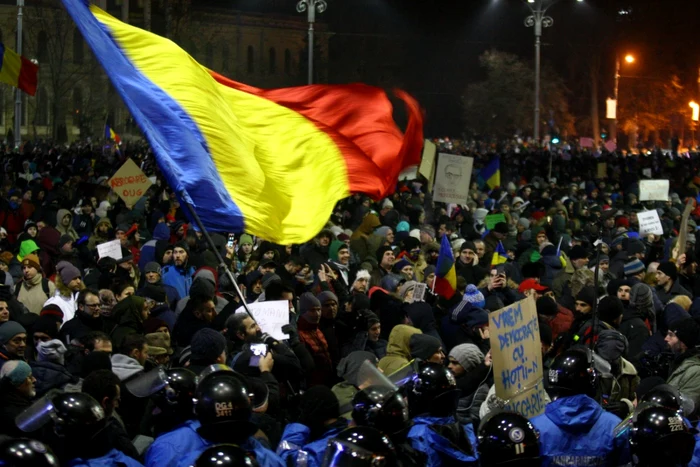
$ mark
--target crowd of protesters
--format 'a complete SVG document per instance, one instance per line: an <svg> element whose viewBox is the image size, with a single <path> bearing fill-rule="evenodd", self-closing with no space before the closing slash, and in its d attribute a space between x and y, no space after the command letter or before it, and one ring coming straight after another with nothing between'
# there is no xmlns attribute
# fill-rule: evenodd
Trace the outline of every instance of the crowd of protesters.
<svg viewBox="0 0 700 467"><path fill-rule="evenodd" d="M164 181L147 146L135 144L114 152L86 144L60 147L39 143L4 153L0 227L0 428L5 444L28 438L44 442L64 465L192 465L221 444L235 445L230 452L263 465L323 465L334 465L329 451L342 458L343 447L392 460L389 465L498 465L504 446L488 451L499 430L492 416L519 426L503 444L524 465L622 465L668 454L660 428L644 443L614 428L650 397L672 433L686 436L673 444L682 462L689 463L694 444L692 427L700 401L700 287L696 233L700 212L700 157L654 154L636 156L565 149L556 152L510 147L462 153L476 158L469 199L459 206L433 203L425 178L400 182L393 196L376 202L358 194L338 203L325 229L305 245L276 245L247 234L211 233L212 246L187 218L186 211ZM527 421L502 410L508 403L495 395L489 336L489 314L530 296L535 297L549 396L544 414ZM130 208L109 188L109 178L128 156L157 182ZM244 302L287 301L289 309L288 339L273 339L241 308ZM458 291L449 299L433 293L442 238L448 238L455 258ZM669 201L638 201L645 168L657 179L670 180ZM480 183L477 171L497 154L500 158L502 187L491 189ZM664 235L639 235L638 212L657 210ZM122 258L99 257L97 246L118 239ZM26 415L39 407L55 412L43 425ZM367 380L367 367L386 377L384 385ZM503 214L505 221L486 228L489 214ZM491 266L500 244L509 260ZM680 223L686 204L692 205L688 223ZM393 376L410 369L407 383ZM362 432L377 443L362 445ZM600 162L606 163L606 177L599 177ZM677 245L682 226L686 245ZM552 178L544 178L552 157Z"/></svg>

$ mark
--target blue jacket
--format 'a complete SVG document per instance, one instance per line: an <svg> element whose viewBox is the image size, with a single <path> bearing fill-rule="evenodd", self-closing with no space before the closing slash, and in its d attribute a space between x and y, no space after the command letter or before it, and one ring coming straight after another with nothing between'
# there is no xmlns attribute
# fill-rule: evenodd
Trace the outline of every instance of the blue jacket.
<svg viewBox="0 0 700 467"><path fill-rule="evenodd" d="M193 281L193 277L195 272L195 268L191 266L187 266L183 269L174 265L169 265L162 268L162 280L163 284L173 287L178 293L180 297L184 297L189 296L189 292Z"/></svg>
<svg viewBox="0 0 700 467"><path fill-rule="evenodd" d="M242 449L253 452L259 465L266 467L287 467L283 460L273 452L262 445L257 439L250 437L241 446ZM202 442L206 444L199 449L193 451L189 453L177 463L169 464L169 466L186 467L193 466L203 451L214 444L202 439Z"/></svg>
<svg viewBox="0 0 700 467"><path fill-rule="evenodd" d="M159 240L169 241L170 237L170 228L164 223L159 223L155 228L153 232L153 238L147 242L142 246L138 264L139 270L143 273L146 264L150 262L157 262L161 264L162 258L156 258L156 242Z"/></svg>
<svg viewBox="0 0 700 467"><path fill-rule="evenodd" d="M548 404L545 409L545 413L530 420L540 433L540 448L543 467L554 466L590 465L613 466L624 465L630 461L628 435L626 431L615 439L614 430L621 420L616 416L606 411L593 399L584 394L561 398Z"/></svg>
<svg viewBox="0 0 700 467"><path fill-rule="evenodd" d="M201 425L199 421L194 420L190 420L171 431L163 434L155 439L148 449L145 456L145 467L173 466L190 452L203 450L206 446L205 442L196 431Z"/></svg>
<svg viewBox="0 0 700 467"><path fill-rule="evenodd" d="M454 417L434 417L420 416L413 420L414 424L409 431L407 438L413 448L427 455L427 467L437 467L459 463L461 465L478 465L477 439L471 424L461 424L474 452L468 453L458 449L451 441L431 429L431 425L447 425L455 422Z"/></svg>
<svg viewBox="0 0 700 467"><path fill-rule="evenodd" d="M347 427L347 423L343 426L333 428L324 434L322 438L309 443L310 428L305 425L298 423L291 423L286 426L279 445L277 449L277 454L281 457L283 461L289 465L301 465L305 462L306 467L321 467L327 446L327 441Z"/></svg>
<svg viewBox="0 0 700 467"><path fill-rule="evenodd" d="M109 453L102 457L93 459L83 459L77 458L67 463L66 466L71 467L110 467L118 465L125 467L143 467L143 465L132 458L113 448Z"/></svg>

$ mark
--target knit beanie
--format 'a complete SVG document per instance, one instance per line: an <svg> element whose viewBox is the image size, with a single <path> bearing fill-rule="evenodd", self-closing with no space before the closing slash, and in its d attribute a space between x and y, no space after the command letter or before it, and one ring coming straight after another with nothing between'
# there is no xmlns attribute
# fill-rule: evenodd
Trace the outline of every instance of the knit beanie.
<svg viewBox="0 0 700 467"><path fill-rule="evenodd" d="M580 292L577 294L576 299L577 301L581 301L587 304L592 307L596 301L597 295L594 288L591 286L587 286L582 288Z"/></svg>
<svg viewBox="0 0 700 467"><path fill-rule="evenodd" d="M310 292L306 292L300 296L299 300L300 314L304 314L313 308L321 306L321 302L312 294Z"/></svg>
<svg viewBox="0 0 700 467"><path fill-rule="evenodd" d="M153 262L148 262L145 266L144 270L144 274L151 272L152 273L156 273L160 275L161 275L161 268L158 262L152 261Z"/></svg>
<svg viewBox="0 0 700 467"><path fill-rule="evenodd" d="M66 261L60 261L56 267L58 273L64 285L66 285L76 278L81 277L81 272L74 266L70 263Z"/></svg>
<svg viewBox="0 0 700 467"><path fill-rule="evenodd" d="M376 257L378 265L379 264L381 264L383 258L385 253L388 251L393 251L393 249L389 246L382 246L380 247L379 247L376 253Z"/></svg>
<svg viewBox="0 0 700 467"><path fill-rule="evenodd" d="M485 308L485 300L484 296L478 289L475 285L469 284L466 289L465 293L463 297L463 301L465 301L476 307L481 308Z"/></svg>
<svg viewBox="0 0 700 467"><path fill-rule="evenodd" d="M63 322L64 317L64 313L58 305L50 304L43 307L40 312L40 317L47 316L51 317L54 321L60 324Z"/></svg>
<svg viewBox="0 0 700 467"><path fill-rule="evenodd" d="M401 271L404 267L408 266L412 266L412 263L410 262L405 258L401 258L398 262L395 263L392 269L393 272L399 274L397 273L401 273Z"/></svg>
<svg viewBox="0 0 700 467"><path fill-rule="evenodd" d="M363 315L367 323L367 327L368 331L374 324L380 323L380 319L379 319L378 315L368 310L364 310Z"/></svg>
<svg viewBox="0 0 700 467"><path fill-rule="evenodd" d="M196 332L192 337L190 346L192 354L191 359L194 360L201 360L213 363L222 353L226 348L226 340L220 332L210 328L203 328Z"/></svg>
<svg viewBox="0 0 700 467"><path fill-rule="evenodd" d="M8 380L14 387L18 387L25 382L32 372L31 367L26 362L19 360L10 360L5 363L0 371L0 380Z"/></svg>
<svg viewBox="0 0 700 467"><path fill-rule="evenodd" d="M391 228L387 226L381 226L377 228L376 228L374 232L377 235L381 237L386 238L387 235Z"/></svg>
<svg viewBox="0 0 700 467"><path fill-rule="evenodd" d="M645 268L644 264L639 259L635 258L624 264L624 273L625 277L630 277L638 274L644 272Z"/></svg>
<svg viewBox="0 0 700 467"><path fill-rule="evenodd" d="M53 339L57 338L59 333L56 319L52 316L47 315L43 315L38 317L34 323L31 328L33 333L40 332L48 335Z"/></svg>
<svg viewBox="0 0 700 467"><path fill-rule="evenodd" d="M483 352L474 344L461 344L452 348L448 355L453 358L464 368L466 372L469 372L476 368L479 364L483 363L485 359Z"/></svg>
<svg viewBox="0 0 700 467"><path fill-rule="evenodd" d="M365 279L369 281L371 277L370 273L366 270L364 269L360 269L357 273L355 277L355 279L353 283L353 287L354 289L354 285L358 280L362 279Z"/></svg>
<svg viewBox="0 0 700 467"><path fill-rule="evenodd" d="M54 339L44 342L39 342L36 349L38 354L37 359L39 361L57 363L55 364L64 365L64 355L67 350L64 344L59 339Z"/></svg>
<svg viewBox="0 0 700 467"><path fill-rule="evenodd" d="M423 224L425 225L420 226L420 231L421 233L425 233L435 240L436 236L434 227L428 224Z"/></svg>
<svg viewBox="0 0 700 467"><path fill-rule="evenodd" d="M410 230L410 226L408 222L406 221L401 221L397 224L396 231L399 232L407 232Z"/></svg>
<svg viewBox="0 0 700 467"><path fill-rule="evenodd" d="M691 349L700 344L700 325L692 318L688 317L679 319L671 323L668 329L673 332L681 342Z"/></svg>
<svg viewBox="0 0 700 467"><path fill-rule="evenodd" d="M400 287L398 293L400 298L403 300L410 291L414 290L416 286L418 283L415 281L407 281Z"/></svg>
<svg viewBox="0 0 700 467"><path fill-rule="evenodd" d="M358 377L359 371L366 360L376 366L378 362L376 355L370 352L364 351L353 351L345 357L341 359L337 367L337 374L338 376L354 386L359 386Z"/></svg>
<svg viewBox="0 0 700 467"><path fill-rule="evenodd" d="M518 220L518 224L522 225L525 229L529 229L530 227L530 220L525 217L520 217Z"/></svg>
<svg viewBox="0 0 700 467"><path fill-rule="evenodd" d="M657 268L657 270L662 272L671 278L675 282L678 276L678 272L675 264L669 261L665 261L660 263Z"/></svg>
<svg viewBox="0 0 700 467"><path fill-rule="evenodd" d="M409 344L410 354L412 358L419 358L423 360L427 360L441 348L441 342L436 338L432 336L424 334L414 334L410 336Z"/></svg>
<svg viewBox="0 0 700 467"><path fill-rule="evenodd" d="M436 266L432 265L428 265L424 270L423 273L425 278L426 278L432 274L436 273Z"/></svg>
<svg viewBox="0 0 700 467"><path fill-rule="evenodd" d="M637 307L649 307L653 306L653 297L651 288L646 284L642 283L638 283L631 287L630 296L630 305Z"/></svg>
<svg viewBox="0 0 700 467"><path fill-rule="evenodd" d="M549 316L552 317L558 315L558 308L557 304L551 297L547 296L541 296L536 302L537 315Z"/></svg>
<svg viewBox="0 0 700 467"><path fill-rule="evenodd" d="M164 320L154 317L150 317L144 321L143 324L144 333L147 334L155 333L159 329L163 327L169 328L168 324Z"/></svg>
<svg viewBox="0 0 700 467"><path fill-rule="evenodd" d="M21 333L27 333L24 327L18 323L14 321L8 321L1 325L0 326L0 345L4 345L8 343L13 337Z"/></svg>
<svg viewBox="0 0 700 467"><path fill-rule="evenodd" d="M40 261L37 255L36 255L32 253L24 257L22 261L22 265L24 266L28 266L34 268L38 271L41 271Z"/></svg>
<svg viewBox="0 0 700 467"><path fill-rule="evenodd" d="M624 306L619 298L615 296L605 296L598 302L598 313L600 320L612 325L624 312Z"/></svg>
<svg viewBox="0 0 700 467"><path fill-rule="evenodd" d="M333 292L329 291L324 291L319 294L316 297L322 305L323 304L331 300L337 302L335 303L339 303L339 300L337 296Z"/></svg>
<svg viewBox="0 0 700 467"><path fill-rule="evenodd" d="M477 250L475 245L472 241L466 240L468 241L463 242L460 248L460 252L467 250L471 250L472 252L476 253Z"/></svg>
<svg viewBox="0 0 700 467"><path fill-rule="evenodd" d="M344 249L348 249L347 243L337 240L333 240L329 248L329 258L333 261L339 261L338 255L339 251Z"/></svg>
<svg viewBox="0 0 700 467"><path fill-rule="evenodd" d="M251 235L247 234L242 234L239 239L239 245L242 246L247 244L249 245L253 245L253 240Z"/></svg>
<svg viewBox="0 0 700 467"><path fill-rule="evenodd" d="M139 296L153 300L157 303L164 303L166 300L166 295L165 288L161 285L155 285L149 283L141 289L138 293Z"/></svg>
<svg viewBox="0 0 700 467"><path fill-rule="evenodd" d="M262 285L263 289L267 289L267 287L271 284L275 282L282 282L281 278L280 276L276 274L271 272L268 272L263 275L262 280Z"/></svg>
<svg viewBox="0 0 700 467"><path fill-rule="evenodd" d="M182 240L174 244L173 248L177 248L178 247L183 249L189 254L190 252L189 245L186 241Z"/></svg>

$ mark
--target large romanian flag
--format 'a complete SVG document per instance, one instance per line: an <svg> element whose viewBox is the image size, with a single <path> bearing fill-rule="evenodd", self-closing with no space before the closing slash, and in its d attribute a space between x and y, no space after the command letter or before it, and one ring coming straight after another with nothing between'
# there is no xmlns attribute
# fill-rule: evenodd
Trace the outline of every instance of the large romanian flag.
<svg viewBox="0 0 700 467"><path fill-rule="evenodd" d="M436 275L434 291L440 295L448 299L452 298L456 291L456 273L454 256L447 235L443 235L436 267Z"/></svg>
<svg viewBox="0 0 700 467"><path fill-rule="evenodd" d="M151 144L160 168L182 202L191 202L208 230L230 232L245 231L280 244L302 243L315 236L327 222L337 201L358 191L379 200L394 191L398 174L406 167L420 163L423 140L421 112L417 103L402 91L396 93L408 106L409 122L403 135L393 120L391 102L381 89L359 84L338 86L317 85L283 89L263 90L232 81L202 66L170 40L123 23L84 0L62 0L65 6Z"/></svg>
<svg viewBox="0 0 700 467"><path fill-rule="evenodd" d="M18 88L28 94L32 96L36 94L38 78L38 66L26 58L18 54L13 50L6 48L4 44L0 43L0 55L2 58L2 62L0 66L0 81Z"/></svg>

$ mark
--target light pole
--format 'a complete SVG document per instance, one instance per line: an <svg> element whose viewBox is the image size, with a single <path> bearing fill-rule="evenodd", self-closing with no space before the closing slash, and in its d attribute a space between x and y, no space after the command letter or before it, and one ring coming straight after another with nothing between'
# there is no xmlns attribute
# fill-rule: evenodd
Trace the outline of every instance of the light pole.
<svg viewBox="0 0 700 467"><path fill-rule="evenodd" d="M300 13L307 12L308 30L308 46L309 50L308 57L308 84L313 84L314 50L314 27L316 12L323 13L327 8L327 2L324 0L299 0L296 6L296 10Z"/></svg>
<svg viewBox="0 0 700 467"><path fill-rule="evenodd" d="M15 91L15 123L14 127L15 135L14 134L15 142L15 147L18 148L21 142L21 127L22 105L22 92L18 87ZM17 0L18 11L17 18L17 54L22 55L23 18L23 14L24 0Z"/></svg>
<svg viewBox="0 0 700 467"><path fill-rule="evenodd" d="M617 145L617 114L619 98L619 84L621 63L619 57L620 56L616 56L616 61L614 81L614 114L610 117L612 120L610 130L610 135L613 142ZM624 59L626 63L630 64L635 62L635 58L631 54L627 54Z"/></svg>

